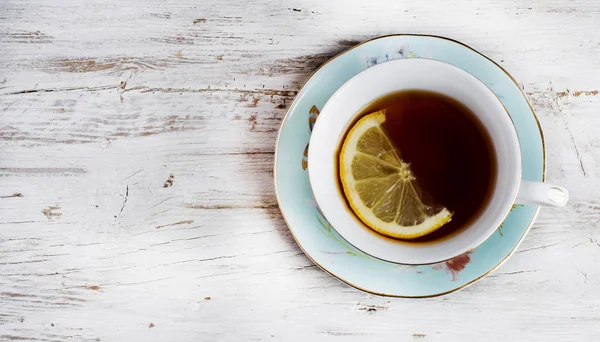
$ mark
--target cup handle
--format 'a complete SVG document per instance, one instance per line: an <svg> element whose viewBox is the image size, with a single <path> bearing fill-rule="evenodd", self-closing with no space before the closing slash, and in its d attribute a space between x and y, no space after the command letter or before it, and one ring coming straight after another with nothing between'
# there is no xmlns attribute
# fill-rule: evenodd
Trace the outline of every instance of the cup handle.
<svg viewBox="0 0 600 342"><path fill-rule="evenodd" d="M518 204L534 205L539 206L563 207L567 203L569 196L568 190L563 187L558 186L541 182L537 182L522 180L515 203Z"/></svg>

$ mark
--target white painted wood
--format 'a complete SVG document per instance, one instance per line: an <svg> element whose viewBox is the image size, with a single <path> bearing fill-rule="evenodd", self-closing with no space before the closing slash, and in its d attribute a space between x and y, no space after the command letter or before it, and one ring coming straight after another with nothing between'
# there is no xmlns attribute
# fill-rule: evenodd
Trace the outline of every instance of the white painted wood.
<svg viewBox="0 0 600 342"><path fill-rule="evenodd" d="M509 1L492 0L422 1L215 1L21 1L0 1L0 301L0 340L47 341L205 341L388 340L459 341L484 339L502 341L597 341L600 337L600 137L600 2L587 0ZM548 179L571 189L571 201L566 208L544 210L517 253L493 275L462 291L443 298L420 300L390 299L364 294L337 281L311 264L295 244L277 209L271 178L275 135L287 107L309 74L329 57L365 39L396 32L425 33L448 36L467 43L502 64L522 84L541 119L548 150Z"/></svg>

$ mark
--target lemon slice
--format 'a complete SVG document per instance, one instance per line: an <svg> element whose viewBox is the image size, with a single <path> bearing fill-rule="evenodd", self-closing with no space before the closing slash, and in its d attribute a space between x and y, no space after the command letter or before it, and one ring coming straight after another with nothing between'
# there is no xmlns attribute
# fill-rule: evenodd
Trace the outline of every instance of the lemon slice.
<svg viewBox="0 0 600 342"><path fill-rule="evenodd" d="M364 116L354 125L344 140L339 158L340 168L340 177L344 193L354 213L370 228L384 235L396 238L407 239L412 239L424 236L438 229L451 220L452 214L447 208L430 206L423 203L422 196L414 175L410 169L410 165L400 158L400 151L394 148L390 140L380 126L386 121L385 111L380 111Z"/></svg>

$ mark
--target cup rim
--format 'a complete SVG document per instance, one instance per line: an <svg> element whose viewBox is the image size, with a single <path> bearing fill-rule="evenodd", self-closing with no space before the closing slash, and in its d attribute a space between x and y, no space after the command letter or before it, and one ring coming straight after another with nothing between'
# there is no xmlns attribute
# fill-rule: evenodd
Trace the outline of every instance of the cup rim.
<svg viewBox="0 0 600 342"><path fill-rule="evenodd" d="M517 168L518 176L516 177L517 183L510 201L506 201L511 204L503 211L502 218L498 225L488 231L485 235L485 237L472 246L462 251L455 255L438 260L425 262L401 262L393 260L389 260L372 254L365 250L356 246L353 242L349 240L332 224L333 229L337 231L343 239L355 248L374 258L388 262L406 265L430 265L448 261L456 257L472 251L478 247L484 242L501 226L511 211L517 199L520 188L523 175L522 162L522 152L520 148L517 148L517 157L518 163ZM329 106L332 98L349 86L350 82L360 76L360 75L373 68L381 68L390 63L397 63L403 61L417 61L422 60L445 66L467 74L490 93L492 94L496 102L502 106L502 111L508 118L510 122L510 126L517 140L517 146L520 147L521 143L514 121L506 108L502 102L498 97L487 85L474 75L463 69L447 62L429 58L420 58L401 59L386 61L361 71L346 81L333 93L320 111L321 115ZM322 210L314 190L314 172L310 166L316 164L310 162L310 156L315 154L310 154L311 146L315 146L313 139L316 135L312 133L309 140L308 159L308 180L314 196L317 208L323 217L329 222L327 218L326 212ZM383 238L394 239L387 237L382 235ZM317 127L318 119L314 126ZM371 229L365 225L365 229Z"/></svg>

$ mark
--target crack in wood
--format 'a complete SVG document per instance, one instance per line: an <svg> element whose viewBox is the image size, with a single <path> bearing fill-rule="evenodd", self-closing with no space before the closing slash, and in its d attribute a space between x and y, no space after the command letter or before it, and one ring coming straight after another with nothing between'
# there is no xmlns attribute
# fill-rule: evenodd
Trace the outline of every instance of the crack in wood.
<svg viewBox="0 0 600 342"><path fill-rule="evenodd" d="M129 188L127 184L126 186L126 192L124 198L124 202L123 200L122 206L118 215L119 219L120 218L123 211L128 200L129 192Z"/></svg>
<svg viewBox="0 0 600 342"><path fill-rule="evenodd" d="M582 161L581 155L578 148L573 135L564 118L562 118L562 114L561 113L561 117L564 124L566 130L573 144L576 154L576 156L580 165L580 170L581 168L584 177L586 176L586 172Z"/></svg>
<svg viewBox="0 0 600 342"><path fill-rule="evenodd" d="M591 233L592 237L591 239L590 237L590 242L591 242L598 246L599 248L600 246L600 241L599 243L596 237L593 233Z"/></svg>
<svg viewBox="0 0 600 342"><path fill-rule="evenodd" d="M560 244L558 243L554 243L552 244L541 246L525 249L517 251L517 253L521 253L533 250L542 249L543 249Z"/></svg>
<svg viewBox="0 0 600 342"><path fill-rule="evenodd" d="M88 172L84 169L80 168L0 168L0 172L12 174L83 174Z"/></svg>
<svg viewBox="0 0 600 342"><path fill-rule="evenodd" d="M199 204L193 204L187 203L189 204L184 204L184 207L192 209L218 210L237 209L277 209L279 205L275 204L255 205L254 206L232 205L221 205Z"/></svg>
<svg viewBox="0 0 600 342"><path fill-rule="evenodd" d="M232 237L237 237L247 235L254 235L275 232L272 230L264 230L266 231L252 232L248 233L232 234L218 233L220 234L211 234L193 237L187 238L182 238L176 239L149 245L152 247L170 244L174 242L189 241L225 235L228 235ZM266 254L267 255L281 253L290 252L290 250L282 250L284 251L279 251ZM139 233L135 235L140 235Z"/></svg>
<svg viewBox="0 0 600 342"><path fill-rule="evenodd" d="M22 43L41 43L45 44L52 43L54 37L47 35L42 32L38 30L39 31L30 31L32 32L25 31L14 33L9 34L5 37L9 38L6 40L7 42Z"/></svg>
<svg viewBox="0 0 600 342"><path fill-rule="evenodd" d="M224 259L237 258L235 257L245 256L244 254L240 254L238 255L220 256L216 257L201 259L191 259L178 261L167 263L156 265L151 267L151 269L164 266L168 266L178 264L183 264L193 262L203 262Z"/></svg>
<svg viewBox="0 0 600 342"><path fill-rule="evenodd" d="M83 91L88 92L110 90L120 90L121 94L129 92L139 91L140 94L153 92L168 93L203 93L220 92L237 93L250 95L255 94L269 96L294 97L299 92L296 90L259 89L220 88L213 88L209 87L203 88L180 88L168 87L164 88L160 87L138 86L122 89L123 84L116 84L114 85L109 85L90 87L83 86L75 87L51 88L31 89L27 89L0 94L0 96L18 95L22 94L37 93L62 92L73 91Z"/></svg>
<svg viewBox="0 0 600 342"><path fill-rule="evenodd" d="M123 92L139 91L141 93L155 92L168 93L203 93L218 92L237 93L250 95L253 94L258 94L266 96L279 96L292 97L297 95L298 91L294 90L261 89L250 89L228 88L214 88L210 87L202 88L177 88L171 87L161 88L163 87L153 88L146 86L135 86L137 87L126 88Z"/></svg>
<svg viewBox="0 0 600 342"><path fill-rule="evenodd" d="M30 341L34 339L32 338L23 336L7 335L0 335L0 339L6 340L17 341Z"/></svg>
<svg viewBox="0 0 600 342"><path fill-rule="evenodd" d="M524 270L511 272L499 273L498 273L490 275L488 276L491 277L491 278L505 275L513 275L525 273L534 273L539 271L539 269L534 269L532 270Z"/></svg>
<svg viewBox="0 0 600 342"><path fill-rule="evenodd" d="M248 151L246 152L237 152L215 153L204 153L200 152L196 153L183 153L182 155L206 156L242 156L263 155L274 155L275 151Z"/></svg>
<svg viewBox="0 0 600 342"><path fill-rule="evenodd" d="M331 331L333 330L325 330L321 333L333 336L361 336L368 335L364 333L352 332L333 331Z"/></svg>
<svg viewBox="0 0 600 342"><path fill-rule="evenodd" d="M180 221L170 224L156 226L155 228L158 229L162 228L167 227L178 225L186 224L190 224L194 222L194 220L183 220L185 221Z"/></svg>
<svg viewBox="0 0 600 342"><path fill-rule="evenodd" d="M387 310L388 310L388 307L387 306L379 305L370 305L360 304L360 303L356 305L355 310L360 311L365 311L369 313L374 313L378 311Z"/></svg>
<svg viewBox="0 0 600 342"><path fill-rule="evenodd" d="M117 89L120 85L110 85L106 86L102 86L88 87L84 86L74 87L52 88L32 89L28 89L11 92L0 94L0 96L4 96L24 94L35 93L63 92L72 91L84 91L89 92L93 91L110 90Z"/></svg>
<svg viewBox="0 0 600 342"><path fill-rule="evenodd" d="M312 264L313 265L308 265L292 268L295 270L302 270L310 268L316 268L316 265Z"/></svg>
<svg viewBox="0 0 600 342"><path fill-rule="evenodd" d="M24 196L20 193L13 193L12 195L0 196L0 198L11 198L18 197L22 197Z"/></svg>
<svg viewBox="0 0 600 342"><path fill-rule="evenodd" d="M143 171L145 170L143 168L133 173L124 179L126 180L130 178Z"/></svg>
<svg viewBox="0 0 600 342"><path fill-rule="evenodd" d="M37 263L49 261L46 259L41 259L39 260L30 260L26 261L10 262L6 262L0 263L0 265L11 265L24 264Z"/></svg>
<svg viewBox="0 0 600 342"><path fill-rule="evenodd" d="M165 277L157 279L145 281L128 283L124 283L118 282L114 283L102 284L102 286L107 286L111 285L122 286L136 285L143 284L151 283L155 282L169 279L174 278L171 276L169 277Z"/></svg>
<svg viewBox="0 0 600 342"><path fill-rule="evenodd" d="M555 109L557 115L561 120L571 140L582 172L584 177L588 174L587 173L584 167L581 154L575 140L574 136L565 119L563 113L563 98L567 98L585 96L597 96L600 92L597 90L584 90L572 91L568 89L564 91L555 91L551 86L548 91L528 92L527 94L533 104L552 109Z"/></svg>

